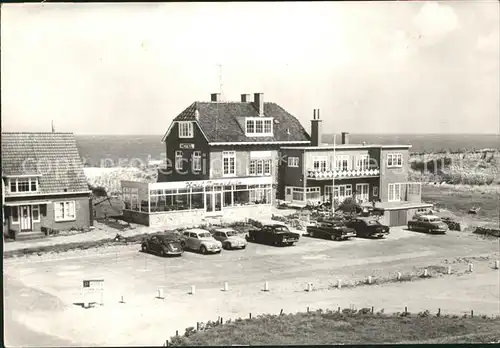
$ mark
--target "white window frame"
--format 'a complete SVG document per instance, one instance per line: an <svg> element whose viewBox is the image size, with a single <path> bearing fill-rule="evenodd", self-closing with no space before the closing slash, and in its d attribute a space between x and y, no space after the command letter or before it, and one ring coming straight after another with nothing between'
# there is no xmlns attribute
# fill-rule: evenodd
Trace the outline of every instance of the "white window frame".
<svg viewBox="0 0 500 348"><path fill-rule="evenodd" d="M273 136L273 118L265 117L247 117L245 120L245 132L246 136ZM258 124L260 131L257 131Z"/></svg>
<svg viewBox="0 0 500 348"><path fill-rule="evenodd" d="M22 194L27 193L31 193L38 192L39 190L39 182L38 177L26 177L24 178L12 178L8 180L8 192L13 193L18 193ZM28 181L29 190L25 191L19 191L19 181ZM31 190L32 183L35 183L35 190ZM12 184L15 183L15 191L12 191Z"/></svg>
<svg viewBox="0 0 500 348"><path fill-rule="evenodd" d="M223 176L235 176L236 174L236 152L234 151L223 151L222 156L222 170ZM226 159L227 161L227 172L226 169Z"/></svg>
<svg viewBox="0 0 500 348"><path fill-rule="evenodd" d="M336 171L342 171L349 170L349 155L336 155L335 161L336 165ZM345 163L345 167L344 169L344 165Z"/></svg>
<svg viewBox="0 0 500 348"><path fill-rule="evenodd" d="M253 176L268 176L272 175L272 159L251 159L249 165L248 171L248 175Z"/></svg>
<svg viewBox="0 0 500 348"><path fill-rule="evenodd" d="M77 220L76 219L76 210L75 201L57 201L59 202L54 202L54 217L56 222L73 221ZM62 204L63 204L63 206L62 210L60 209L61 205ZM60 214L58 216L58 213L62 213Z"/></svg>
<svg viewBox="0 0 500 348"><path fill-rule="evenodd" d="M182 166L183 160L183 151L180 150L176 150L175 153L175 169L178 170L183 170L183 164Z"/></svg>
<svg viewBox="0 0 500 348"><path fill-rule="evenodd" d="M357 159L356 166L357 170L366 170L370 169L370 159L369 155L359 155Z"/></svg>
<svg viewBox="0 0 500 348"><path fill-rule="evenodd" d="M387 167L390 168L399 168L403 166L403 154L401 153L388 153L387 156Z"/></svg>
<svg viewBox="0 0 500 348"><path fill-rule="evenodd" d="M189 121L179 121L178 124L178 132L179 138L193 138L194 134L193 127L193 122Z"/></svg>
<svg viewBox="0 0 500 348"><path fill-rule="evenodd" d="M299 167L299 157L288 157L288 167Z"/></svg>
<svg viewBox="0 0 500 348"><path fill-rule="evenodd" d="M399 183L391 183L389 184L388 185L388 201L391 202L396 202L401 201L401 191L402 185Z"/></svg>
<svg viewBox="0 0 500 348"><path fill-rule="evenodd" d="M328 160L327 156L314 156L313 159L313 170L316 171L324 172L328 170ZM318 164L318 168L316 168L316 164Z"/></svg>
<svg viewBox="0 0 500 348"><path fill-rule="evenodd" d="M40 215L41 211L40 209L40 205L32 205L31 211L32 217L32 221L35 222L40 222ZM34 213L35 209L38 213L38 219L35 219L34 217Z"/></svg>
<svg viewBox="0 0 500 348"><path fill-rule="evenodd" d="M202 169L202 156L201 151L193 151L192 156L192 170L195 171L201 171Z"/></svg>

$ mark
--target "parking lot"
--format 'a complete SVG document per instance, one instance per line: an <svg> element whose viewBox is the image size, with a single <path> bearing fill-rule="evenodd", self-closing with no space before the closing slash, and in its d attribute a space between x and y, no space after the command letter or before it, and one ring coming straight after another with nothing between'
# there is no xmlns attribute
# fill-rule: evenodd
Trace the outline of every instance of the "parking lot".
<svg viewBox="0 0 500 348"><path fill-rule="evenodd" d="M403 306L411 301L411 291L427 291L432 284L436 284L436 289L445 286L443 282L458 282L453 288L464 286L464 291L483 292L477 305L485 311L500 313L498 298L498 271L491 270L491 263L498 258L498 240L484 239L471 234L451 231L446 235L430 235L394 228L389 236L382 240L354 239L340 242L302 237L297 245L289 247L276 247L250 243L245 250L224 250L221 254L205 255L187 251L181 257L165 258L140 252L140 245L113 247L4 261L4 283L11 300L5 301L15 323L21 320L28 329L82 344L160 344L178 329L182 332L186 326L195 326L197 321L215 319L220 315L228 318L248 315L248 311L265 313L272 309L297 310L295 302L318 308L320 304L332 307L368 302L377 307ZM453 275L437 279L419 281L414 284L385 284L380 286L327 290L340 279L346 283L367 278L395 277L396 272L410 273L422 267L451 265L454 272L464 273L459 277ZM91 309L83 309L73 303L83 302L80 292L83 279L105 279L104 305ZM461 298L442 290L425 295L420 306L432 305L441 297L445 309L448 297ZM145 342L126 333L134 327L151 333ZM474 260L474 273L466 275L467 263L457 262L457 258L480 257ZM155 299L156 291L160 287L164 290L165 300ZM469 310L471 298L464 294L463 310ZM306 282L312 282L316 291L304 293ZM265 280L269 283L270 292L262 292ZM224 281L229 283L229 292L222 292ZM193 295L187 294L193 284L197 292ZM457 304L449 303L449 310L458 309ZM125 303L118 303L123 295ZM44 298L52 298L48 305ZM96 320L85 320L90 316Z"/></svg>

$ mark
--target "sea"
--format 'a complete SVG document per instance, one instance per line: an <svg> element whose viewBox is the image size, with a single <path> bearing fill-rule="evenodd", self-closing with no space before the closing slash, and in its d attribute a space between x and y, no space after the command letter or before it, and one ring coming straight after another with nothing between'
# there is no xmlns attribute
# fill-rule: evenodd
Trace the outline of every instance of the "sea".
<svg viewBox="0 0 500 348"><path fill-rule="evenodd" d="M162 135L76 135L77 144L85 166L98 167L133 166L144 165L152 161L165 159L165 145L161 143ZM397 144L412 144L411 153L461 152L478 150L487 148L500 149L500 134L349 134L349 142L353 144L380 144L384 145ZM333 143L333 134L323 134L323 143ZM335 138L340 142L340 135Z"/></svg>

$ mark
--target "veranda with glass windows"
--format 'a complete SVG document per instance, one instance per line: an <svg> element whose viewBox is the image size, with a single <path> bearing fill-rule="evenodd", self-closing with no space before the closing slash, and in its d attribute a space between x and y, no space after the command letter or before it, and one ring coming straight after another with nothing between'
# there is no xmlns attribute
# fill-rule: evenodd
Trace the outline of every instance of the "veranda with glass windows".
<svg viewBox="0 0 500 348"><path fill-rule="evenodd" d="M272 183L269 177L229 180L216 180L180 182L145 183L130 181L122 181L122 194L125 210L146 213L159 213L183 211L202 211L208 214L215 213L221 213L226 209L245 206L266 205L272 204L273 192Z"/></svg>

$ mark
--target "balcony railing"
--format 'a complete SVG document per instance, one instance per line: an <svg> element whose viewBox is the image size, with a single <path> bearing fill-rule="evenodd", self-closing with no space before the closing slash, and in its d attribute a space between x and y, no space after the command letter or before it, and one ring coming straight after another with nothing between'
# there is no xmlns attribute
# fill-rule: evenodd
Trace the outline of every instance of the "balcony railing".
<svg viewBox="0 0 500 348"><path fill-rule="evenodd" d="M320 179L327 179L335 177L336 178L345 178L368 177L375 177L380 175L380 171L377 167L373 169L369 169L361 170L356 169L348 170L343 170L333 171L329 170L325 171L317 170L307 170L307 178Z"/></svg>

